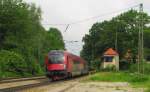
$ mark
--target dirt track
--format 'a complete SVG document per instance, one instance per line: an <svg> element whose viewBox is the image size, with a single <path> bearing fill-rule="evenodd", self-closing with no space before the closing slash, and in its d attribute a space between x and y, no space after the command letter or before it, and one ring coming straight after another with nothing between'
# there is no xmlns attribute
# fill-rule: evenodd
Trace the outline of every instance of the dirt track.
<svg viewBox="0 0 150 92"><path fill-rule="evenodd" d="M144 92L143 89L137 88L132 88L128 83L122 82L80 82L80 80L71 80L69 81L61 82L48 85L40 87L29 89L22 91L23 92Z"/></svg>

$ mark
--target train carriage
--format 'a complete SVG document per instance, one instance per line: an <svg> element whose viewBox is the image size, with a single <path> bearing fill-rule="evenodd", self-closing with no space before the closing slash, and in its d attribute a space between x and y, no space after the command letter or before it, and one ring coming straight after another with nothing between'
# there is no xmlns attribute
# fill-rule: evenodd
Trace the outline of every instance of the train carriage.
<svg viewBox="0 0 150 92"><path fill-rule="evenodd" d="M45 63L46 67L46 73L47 77L51 78L53 80L61 79L66 78L82 75L87 74L88 72L86 61L81 58L81 57L74 55L66 51L56 50L52 50L54 51L50 51L46 57Z"/></svg>

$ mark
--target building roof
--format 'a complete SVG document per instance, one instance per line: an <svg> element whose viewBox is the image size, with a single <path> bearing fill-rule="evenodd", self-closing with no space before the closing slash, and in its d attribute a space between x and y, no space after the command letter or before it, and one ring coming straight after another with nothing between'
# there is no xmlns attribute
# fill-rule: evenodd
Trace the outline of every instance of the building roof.
<svg viewBox="0 0 150 92"><path fill-rule="evenodd" d="M107 49L104 53L104 55L110 55L115 56L113 55L118 55L118 53L114 50L111 48Z"/></svg>

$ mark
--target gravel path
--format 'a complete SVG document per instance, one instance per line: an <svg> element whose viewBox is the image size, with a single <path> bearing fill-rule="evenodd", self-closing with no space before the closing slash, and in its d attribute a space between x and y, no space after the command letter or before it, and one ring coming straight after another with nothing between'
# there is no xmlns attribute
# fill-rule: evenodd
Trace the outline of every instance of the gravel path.
<svg viewBox="0 0 150 92"><path fill-rule="evenodd" d="M85 83L79 83L74 87L67 91L65 92L144 92L143 89L131 88L129 84L124 82L112 82L114 83L110 82L87 82Z"/></svg>
<svg viewBox="0 0 150 92"><path fill-rule="evenodd" d="M51 83L48 85L35 88L29 89L22 91L23 92L144 92L142 88L132 88L128 83L124 82L80 82L81 78L80 80L74 79L76 80L72 80L60 82L51 84Z"/></svg>

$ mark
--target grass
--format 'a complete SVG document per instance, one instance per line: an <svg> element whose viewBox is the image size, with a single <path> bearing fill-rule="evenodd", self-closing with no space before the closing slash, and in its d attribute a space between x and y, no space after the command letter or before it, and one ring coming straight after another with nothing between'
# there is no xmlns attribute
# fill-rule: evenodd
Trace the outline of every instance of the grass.
<svg viewBox="0 0 150 92"><path fill-rule="evenodd" d="M8 72L0 72L0 78L4 78L15 77L20 77L22 76L16 73Z"/></svg>
<svg viewBox="0 0 150 92"><path fill-rule="evenodd" d="M150 88L149 88L144 92L150 92Z"/></svg>
<svg viewBox="0 0 150 92"><path fill-rule="evenodd" d="M133 87L140 87L144 88L150 88L150 76L146 75L142 75L136 74L125 72L100 72L98 73L97 73L93 75L92 75L86 80L84 81L95 81L110 82L126 82L130 83ZM149 90L145 92L150 92L150 89L147 89Z"/></svg>
<svg viewBox="0 0 150 92"><path fill-rule="evenodd" d="M44 72L39 73L35 75L33 75L29 73L25 73L22 75L18 73L14 72L0 72L0 79L9 78L17 78L28 77L39 76L43 76L44 74Z"/></svg>

